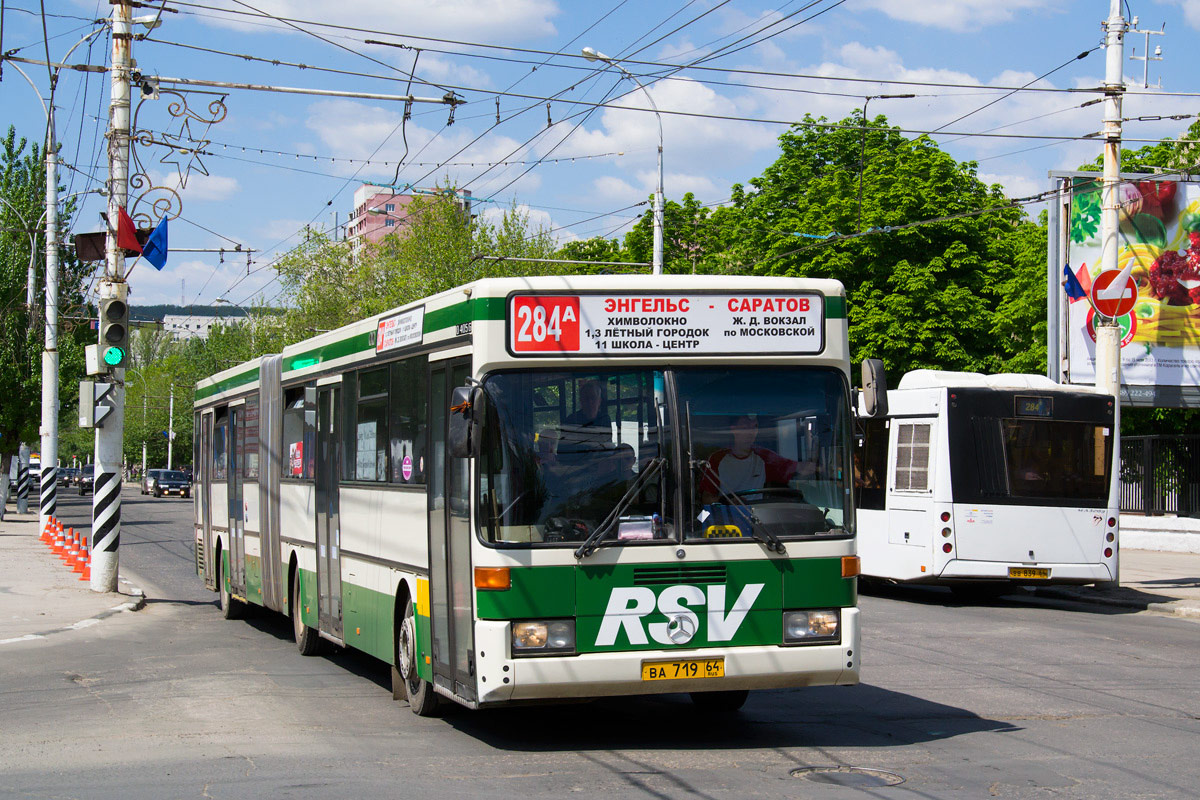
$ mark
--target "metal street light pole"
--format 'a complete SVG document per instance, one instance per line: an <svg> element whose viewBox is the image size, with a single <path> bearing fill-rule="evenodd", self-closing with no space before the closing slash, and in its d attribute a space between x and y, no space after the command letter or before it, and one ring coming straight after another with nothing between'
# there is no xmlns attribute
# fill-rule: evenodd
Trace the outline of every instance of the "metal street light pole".
<svg viewBox="0 0 1200 800"><path fill-rule="evenodd" d="M653 215L653 241L652 274L661 276L663 264L663 131L661 114L646 86L616 60L590 47L584 47L581 54L589 61L602 61L606 64L615 68L641 88L655 113L658 122L659 142L657 154L658 177Z"/></svg>

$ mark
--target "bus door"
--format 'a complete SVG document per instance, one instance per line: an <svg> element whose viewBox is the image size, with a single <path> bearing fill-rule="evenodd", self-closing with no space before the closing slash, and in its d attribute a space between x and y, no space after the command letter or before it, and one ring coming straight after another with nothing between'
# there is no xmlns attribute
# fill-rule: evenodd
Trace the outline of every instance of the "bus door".
<svg viewBox="0 0 1200 800"><path fill-rule="evenodd" d="M470 459L447 457L446 449L450 399L454 388L465 384L469 371L469 358L431 364L430 412L431 467L428 480L431 626L432 638L432 665L435 683L469 701L476 700L473 643L473 585L470 555L472 534L470 528Z"/></svg>
<svg viewBox="0 0 1200 800"><path fill-rule="evenodd" d="M240 461L241 444L244 434L243 406L229 408L226 448L228 462L227 477L227 495L228 501L230 578L231 590L235 595L246 598L244 522L245 517L243 503L242 471Z"/></svg>
<svg viewBox="0 0 1200 800"><path fill-rule="evenodd" d="M202 554L204 561L204 579L206 587L215 588L216 566L213 562L212 533L212 452L213 430L213 411L206 411L201 416L201 426L200 446L198 452L194 454L194 467L199 484L196 494L201 510L202 540Z"/></svg>
<svg viewBox="0 0 1200 800"><path fill-rule="evenodd" d="M343 636L342 613L342 586L340 560L340 517L339 510L340 434L339 425L341 406L339 385L319 387L317 402L317 454L315 466L315 490L317 554L318 624L320 631L342 640Z"/></svg>

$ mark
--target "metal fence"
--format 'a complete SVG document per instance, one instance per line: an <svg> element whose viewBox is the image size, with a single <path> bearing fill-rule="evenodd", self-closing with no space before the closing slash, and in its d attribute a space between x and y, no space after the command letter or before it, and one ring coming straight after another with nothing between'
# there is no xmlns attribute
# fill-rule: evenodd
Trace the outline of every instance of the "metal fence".
<svg viewBox="0 0 1200 800"><path fill-rule="evenodd" d="M1200 517L1200 435L1156 436L1121 437L1120 511L1149 515L1174 514L1181 516Z"/></svg>

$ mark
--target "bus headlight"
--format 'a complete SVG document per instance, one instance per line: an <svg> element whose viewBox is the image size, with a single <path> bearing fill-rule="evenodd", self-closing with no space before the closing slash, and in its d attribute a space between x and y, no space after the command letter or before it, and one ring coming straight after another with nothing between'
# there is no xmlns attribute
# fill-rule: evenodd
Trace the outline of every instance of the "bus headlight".
<svg viewBox="0 0 1200 800"><path fill-rule="evenodd" d="M790 611L783 613L783 642L793 644L822 643L835 643L840 641L840 611L836 609Z"/></svg>
<svg viewBox="0 0 1200 800"><path fill-rule="evenodd" d="M524 621L512 623L512 655L554 654L573 653L575 649L575 620L547 620L545 621Z"/></svg>

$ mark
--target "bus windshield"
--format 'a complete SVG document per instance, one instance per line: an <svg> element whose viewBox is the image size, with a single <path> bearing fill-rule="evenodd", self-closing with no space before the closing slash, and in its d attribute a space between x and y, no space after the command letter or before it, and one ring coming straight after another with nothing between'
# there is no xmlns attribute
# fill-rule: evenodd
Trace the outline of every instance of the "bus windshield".
<svg viewBox="0 0 1200 800"><path fill-rule="evenodd" d="M684 534L690 538L751 538L783 539L789 536L850 532L847 483L848 397L841 372L819 368L721 368L680 369L677 374L678 401L688 425L687 447L691 465L689 485L690 509Z"/></svg>
<svg viewBox="0 0 1200 800"><path fill-rule="evenodd" d="M479 467L479 519L486 539L492 543L574 545L593 538L610 545L699 538L780 540L789 537L849 533L847 391L843 374L831 368L774 367L526 371L495 372L484 381L486 413ZM681 427L682 437L671 427L674 419Z"/></svg>

